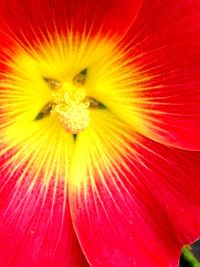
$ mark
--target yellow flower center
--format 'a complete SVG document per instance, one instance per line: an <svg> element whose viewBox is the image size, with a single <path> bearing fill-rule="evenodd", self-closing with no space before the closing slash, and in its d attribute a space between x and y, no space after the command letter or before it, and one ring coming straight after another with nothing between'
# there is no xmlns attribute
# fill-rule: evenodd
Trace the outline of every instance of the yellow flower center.
<svg viewBox="0 0 200 267"><path fill-rule="evenodd" d="M0 152L2 155L11 148L15 148L17 152L10 161L16 169L28 163L22 174L22 179L29 168L33 172L32 187L38 175L42 173L43 180L46 185L50 182L51 177L66 179L70 176L74 182L84 173L86 178L94 165L97 170L101 169L97 162L101 161L106 165L108 161L108 157L119 158L116 151L121 151L124 144L123 139L129 139L127 123L135 128L143 126L143 120L138 115L137 106L138 106L136 93L139 92L139 88L134 92L133 76L137 77L137 72L128 66L129 58L124 56L124 52L117 48L111 40L88 36L74 36L70 33L64 36L57 34L34 44L15 44L11 50L5 52L9 55L6 64L8 70L0 81L1 91L0 103L2 122L0 126L1 133L0 144L6 144L6 148ZM87 162L82 164L80 158ZM117 146L117 150L113 150L114 145Z"/></svg>

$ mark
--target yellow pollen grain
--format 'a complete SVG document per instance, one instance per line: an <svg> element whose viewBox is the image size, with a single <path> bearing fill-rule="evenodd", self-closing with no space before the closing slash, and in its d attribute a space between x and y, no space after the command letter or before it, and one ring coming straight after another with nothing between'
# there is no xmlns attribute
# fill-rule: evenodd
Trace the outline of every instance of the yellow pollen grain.
<svg viewBox="0 0 200 267"><path fill-rule="evenodd" d="M70 133L75 134L76 134L82 131L89 126L90 120L90 112L89 108L90 104L89 101L85 101L85 93L83 90L75 88L70 83L68 86L64 84L62 89L55 94L54 92L54 103L55 103L51 112L51 115L57 117L60 123L65 130Z"/></svg>

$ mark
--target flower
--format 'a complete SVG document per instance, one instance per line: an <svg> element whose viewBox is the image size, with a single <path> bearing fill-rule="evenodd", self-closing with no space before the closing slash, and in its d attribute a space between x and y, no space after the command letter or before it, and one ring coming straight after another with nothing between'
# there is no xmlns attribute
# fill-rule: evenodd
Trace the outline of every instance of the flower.
<svg viewBox="0 0 200 267"><path fill-rule="evenodd" d="M1 30L0 35L1 54L0 107L0 166L0 266L27 267L102 267L109 266L132 267L173 267L177 266L182 246L193 241L200 236L200 197L199 193L200 179L199 174L200 152L200 69L199 65L200 55L200 1L134 0L98 0L37 0L31 1L7 0L0 3Z"/></svg>

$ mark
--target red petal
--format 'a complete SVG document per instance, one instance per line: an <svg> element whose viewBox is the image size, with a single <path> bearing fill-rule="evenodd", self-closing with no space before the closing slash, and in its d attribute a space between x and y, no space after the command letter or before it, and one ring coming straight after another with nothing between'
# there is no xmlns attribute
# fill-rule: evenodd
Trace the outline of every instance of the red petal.
<svg viewBox="0 0 200 267"><path fill-rule="evenodd" d="M121 126L116 132L116 121L109 121L108 114L100 121L96 123L100 126L95 130L90 132L88 144L86 137L89 132L77 139L77 151L82 149L79 155L75 153L77 162L82 166L86 166L86 170L82 167L81 177L76 177L70 188L70 199L72 219L82 246L90 262L93 267L105 266L168 267L177 267L182 245L192 241L200 235L200 198L199 193L200 179L199 175L200 152L189 152L173 148L169 148L142 137L137 137L127 129L124 133ZM108 134L104 136L100 136L102 129ZM128 143L128 139L133 141L133 137L135 140L132 144ZM93 138L97 138L96 147ZM91 149L96 152L89 155ZM128 146L124 142L126 141Z"/></svg>
<svg viewBox="0 0 200 267"><path fill-rule="evenodd" d="M98 1L92 0L75 0L71 1L59 0L41 0L29 1L9 0L6 3L1 1L0 6L1 27L5 26L4 30L8 33L8 28L12 32L15 38L19 37L21 41L24 40L24 34L26 39L27 37L29 42L43 36L43 34L49 34L47 33L55 34L55 31L67 33L70 30L76 33L78 32L82 34L88 33L93 34L101 33L104 35L111 35L120 36L126 33L135 19L142 4L142 0L126 0L126 3L122 0L114 1L115 0L110 1L102 0Z"/></svg>
<svg viewBox="0 0 200 267"><path fill-rule="evenodd" d="M1 175L0 194L1 201L0 208L0 266L6 267L10 266L21 267L56 267L54 266L63 267L69 266L72 267L89 267L79 245L72 226L68 206L66 194L66 185L62 182L57 182L52 180L48 187L45 187L43 181L38 181L31 189L32 177L30 169L23 181L19 183L20 176L24 171L23 166L16 171L10 176L13 170L10 165L7 170L3 167L10 158L8 155L0 158L1 167L0 174Z"/></svg>
<svg viewBox="0 0 200 267"><path fill-rule="evenodd" d="M124 42L128 46L127 57L132 59L133 68L139 68L139 76L134 80L133 91L136 87L137 99L135 112L144 120L144 126L149 130L141 132L150 138L165 144L187 149L196 150L200 150L200 69L199 65L200 59L200 1L160 1L156 0L150 1L145 1L137 18L132 28Z"/></svg>

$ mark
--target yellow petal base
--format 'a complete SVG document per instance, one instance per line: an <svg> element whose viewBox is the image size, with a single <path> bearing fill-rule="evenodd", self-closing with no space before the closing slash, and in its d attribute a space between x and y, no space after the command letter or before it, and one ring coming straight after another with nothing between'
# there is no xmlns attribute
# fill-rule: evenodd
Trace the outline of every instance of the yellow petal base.
<svg viewBox="0 0 200 267"><path fill-rule="evenodd" d="M86 142L91 139L91 146L98 146L99 156L109 144L98 140L107 140L108 131L104 127L100 127L101 131L97 135L92 133L91 128L101 126L100 115L95 118L94 114L104 113L101 107L106 107L114 114L124 114L125 102L131 110L130 99L130 94L132 90L132 101L135 97L132 86L126 81L132 78L133 70L126 66L126 60L122 51L117 48L112 41L98 37L92 39L88 36L73 36L70 32L67 37L56 34L40 42L31 45L27 43L23 44L16 43L12 50L7 52L10 58L6 63L10 71L3 73L4 77L0 82L1 89L0 105L3 109L1 128L0 144L6 144L6 149L1 152L2 156L9 149L16 148L18 152L10 160L9 164L15 164L15 169L28 163L27 168L22 172L22 177L26 176L26 171L30 168L34 170L36 180L39 173L43 173L42 179L47 185L51 176L57 179L65 179L69 178L70 166L76 164L75 173L81 173L81 167L78 161L72 164L74 150L74 139L72 134L77 134L86 131L88 136L82 135ZM108 119L114 129L118 129L119 135L127 131L126 127L121 128L124 123L120 124ZM142 126L142 119L133 115L132 120L135 129ZM95 161L102 161L102 157L95 157ZM115 154L110 150L111 155L115 159ZM103 116L104 121L110 116ZM89 157L85 163L90 164ZM119 144L118 149L123 150ZM121 137L115 137L115 141Z"/></svg>

